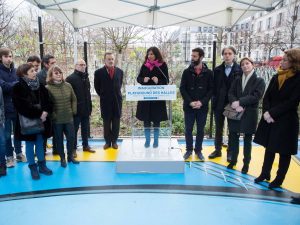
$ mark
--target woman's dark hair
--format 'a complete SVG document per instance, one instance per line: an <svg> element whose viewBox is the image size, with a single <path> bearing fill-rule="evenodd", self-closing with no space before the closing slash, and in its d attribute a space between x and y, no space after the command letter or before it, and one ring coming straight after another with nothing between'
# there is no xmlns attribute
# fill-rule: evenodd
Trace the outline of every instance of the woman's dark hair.
<svg viewBox="0 0 300 225"><path fill-rule="evenodd" d="M160 51L157 47L153 46L154 47L151 47L148 49L147 50L144 63L146 63L146 60L147 62L149 52L152 51L155 56L155 60L159 60L157 61L161 63L164 62L163 57L162 59L162 55Z"/></svg>
<svg viewBox="0 0 300 225"><path fill-rule="evenodd" d="M289 49L284 51L284 52L286 55L290 64L291 64L291 68L295 70L296 71L300 71L300 49L296 48L292 48L294 49Z"/></svg>
<svg viewBox="0 0 300 225"><path fill-rule="evenodd" d="M27 64L23 64L18 67L16 72L17 76L22 77L25 75L27 75L28 71L32 68L35 67L31 64L25 63Z"/></svg>

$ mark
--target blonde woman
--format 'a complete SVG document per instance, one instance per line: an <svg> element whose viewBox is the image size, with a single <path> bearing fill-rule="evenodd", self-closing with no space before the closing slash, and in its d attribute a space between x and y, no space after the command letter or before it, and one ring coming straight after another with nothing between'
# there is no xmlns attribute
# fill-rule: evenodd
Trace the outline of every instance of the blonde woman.
<svg viewBox="0 0 300 225"><path fill-rule="evenodd" d="M67 158L68 162L72 162L74 164L80 163L73 158L73 152L75 136L73 118L77 111L77 100L71 85L64 81L62 69L55 65L49 69L47 76L47 88L54 106L52 117L53 126L57 144L57 149L60 155L61 161L61 166L65 168L67 165L65 157L64 146L63 142L64 140L64 135L66 136L67 146Z"/></svg>

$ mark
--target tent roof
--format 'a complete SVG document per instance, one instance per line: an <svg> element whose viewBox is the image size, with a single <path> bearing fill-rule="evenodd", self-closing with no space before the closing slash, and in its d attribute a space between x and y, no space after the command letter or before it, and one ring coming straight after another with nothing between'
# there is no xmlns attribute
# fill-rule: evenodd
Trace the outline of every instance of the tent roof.
<svg viewBox="0 0 300 225"><path fill-rule="evenodd" d="M109 27L120 27L133 25L151 29L160 28L170 26L207 26L230 27L237 23L238 21L247 17L258 11L272 10L274 5L279 0L112 0L106 1L102 0L26 0L56 17L71 24L75 28L83 28L92 26Z"/></svg>

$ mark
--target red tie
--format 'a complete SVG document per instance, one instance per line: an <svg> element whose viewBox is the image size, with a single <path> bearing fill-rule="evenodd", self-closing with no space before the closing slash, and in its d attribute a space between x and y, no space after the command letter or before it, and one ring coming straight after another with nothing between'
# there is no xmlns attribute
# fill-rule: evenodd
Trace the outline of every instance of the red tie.
<svg viewBox="0 0 300 225"><path fill-rule="evenodd" d="M109 69L108 67L108 71L111 79L113 79L114 75L114 67L110 67Z"/></svg>

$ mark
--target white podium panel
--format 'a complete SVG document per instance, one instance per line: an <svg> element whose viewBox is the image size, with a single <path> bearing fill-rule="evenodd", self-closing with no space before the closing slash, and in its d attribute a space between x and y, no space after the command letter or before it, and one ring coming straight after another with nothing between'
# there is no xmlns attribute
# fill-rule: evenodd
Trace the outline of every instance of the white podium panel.
<svg viewBox="0 0 300 225"><path fill-rule="evenodd" d="M153 148L151 144L149 148L144 148L145 138L135 138L135 140L126 139L122 141L121 147L118 153L116 164L116 172L119 173L184 173L185 163L180 149L178 143L176 139L164 138L159 138L159 148Z"/></svg>

